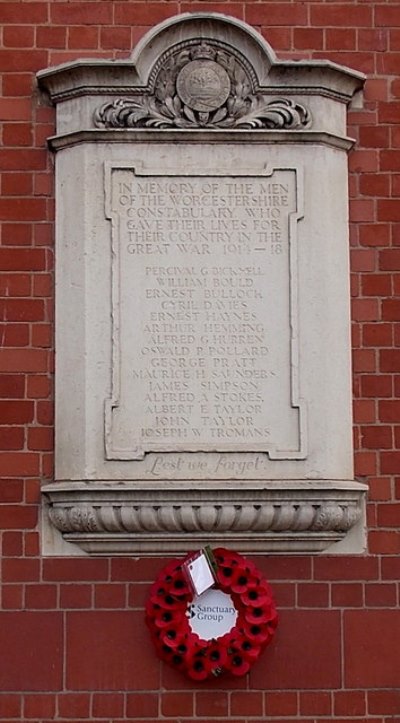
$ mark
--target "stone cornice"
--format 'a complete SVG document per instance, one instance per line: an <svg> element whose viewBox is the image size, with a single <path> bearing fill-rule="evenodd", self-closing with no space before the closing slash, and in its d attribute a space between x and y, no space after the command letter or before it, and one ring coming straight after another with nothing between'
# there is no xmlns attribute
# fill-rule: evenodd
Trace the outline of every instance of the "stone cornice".
<svg viewBox="0 0 400 723"><path fill-rule="evenodd" d="M48 93L54 104L73 98L89 95L120 96L118 95L134 96L142 93L146 86L141 82L136 69L131 60L108 61L96 59L83 59L48 68L38 72L37 76L39 87ZM279 61L271 68L268 78L268 85L260 85L260 93L271 96L290 95L318 95L335 99L344 103L349 103L356 92L362 90L366 78L364 74L328 61L308 60L310 61Z"/></svg>
<svg viewBox="0 0 400 723"><path fill-rule="evenodd" d="M116 144L136 142L167 142L214 143L234 143L242 144L247 141L263 144L275 144L283 142L287 144L299 144L322 145L347 151L351 149L354 144L354 139L344 136L339 136L328 132L308 130L302 131L260 130L255 131L237 130L188 130L176 129L166 130L128 129L88 129L79 131L52 136L48 140L50 148L55 151L85 143L98 143L104 142Z"/></svg>

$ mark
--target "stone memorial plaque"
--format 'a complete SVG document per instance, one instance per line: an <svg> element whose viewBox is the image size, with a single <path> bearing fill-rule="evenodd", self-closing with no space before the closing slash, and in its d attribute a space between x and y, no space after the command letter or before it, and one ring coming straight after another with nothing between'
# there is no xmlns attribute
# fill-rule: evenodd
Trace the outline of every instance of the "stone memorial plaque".
<svg viewBox="0 0 400 723"><path fill-rule="evenodd" d="M43 554L164 555L220 544L251 553L361 553L365 547L365 485L354 480L352 440L347 152L354 142L347 136L345 106L358 99L365 79L361 73L329 62L279 59L264 38L243 21L217 13L181 13L150 29L133 50L130 60L82 59L38 72L39 84L57 107L57 131L49 142L56 155L56 452L54 482L43 485ZM192 625L200 625L199 634L217 635L232 624L232 603L200 597L192 609Z"/></svg>
<svg viewBox="0 0 400 723"><path fill-rule="evenodd" d="M142 459L147 452L176 451L265 451L272 458L302 456L297 378L296 226L300 215L296 169L274 169L262 175L160 175L131 167L108 167L106 177L107 216L112 222L113 287L113 338L112 399L106 403L106 438L108 459Z"/></svg>

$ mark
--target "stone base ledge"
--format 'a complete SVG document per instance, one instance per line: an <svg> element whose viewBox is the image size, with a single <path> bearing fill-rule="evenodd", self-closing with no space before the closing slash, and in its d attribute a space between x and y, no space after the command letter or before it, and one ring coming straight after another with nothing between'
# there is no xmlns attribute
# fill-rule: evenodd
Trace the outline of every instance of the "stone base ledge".
<svg viewBox="0 0 400 723"><path fill-rule="evenodd" d="M43 546L45 555L71 554L71 543L79 547L74 554L121 555L165 555L199 548L206 544L221 545L251 554L284 553L288 554L328 552L334 554L362 553L364 549L364 537L366 485L354 481L300 480L228 482L208 480L203 482L159 482L155 485L144 482L59 482L42 487L44 507Z"/></svg>

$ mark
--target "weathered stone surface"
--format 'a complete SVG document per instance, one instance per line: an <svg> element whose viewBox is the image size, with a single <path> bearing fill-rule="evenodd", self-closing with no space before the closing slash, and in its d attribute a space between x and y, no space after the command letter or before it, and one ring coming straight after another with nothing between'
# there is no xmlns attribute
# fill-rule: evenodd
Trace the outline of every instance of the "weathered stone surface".
<svg viewBox="0 0 400 723"><path fill-rule="evenodd" d="M334 549L338 552L363 550L364 488L353 481L352 466L347 203L346 106L362 85L362 75L326 62L306 63L279 62L266 42L243 22L217 15L182 15L158 26L139 45L129 62L80 61L39 73L39 80L57 105L57 136L50 141L57 154L57 355L56 484L45 488L44 540L46 554L71 554L71 542L78 543L77 553L169 552L212 541L258 552Z"/></svg>
<svg viewBox="0 0 400 723"><path fill-rule="evenodd" d="M298 199L296 169L267 169L258 176L190 175L149 175L141 168L108 167L106 177L106 213L113 225L114 344L113 393L106 412L106 447L108 459L143 459L147 452L263 451L273 458L301 458L306 455L302 437L298 380L292 373L298 366L298 355L291 338L297 334L298 313L297 300L291 281L297 274L297 222L302 201ZM143 302L141 314L135 313L132 289Z"/></svg>

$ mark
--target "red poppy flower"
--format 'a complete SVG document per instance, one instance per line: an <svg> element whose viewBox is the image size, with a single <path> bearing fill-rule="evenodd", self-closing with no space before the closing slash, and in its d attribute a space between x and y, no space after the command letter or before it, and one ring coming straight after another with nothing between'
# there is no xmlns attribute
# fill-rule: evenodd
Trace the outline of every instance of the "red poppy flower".
<svg viewBox="0 0 400 723"><path fill-rule="evenodd" d="M191 662L187 669L187 674L191 679L200 681L207 679L210 675L210 668L208 662L204 656L195 656Z"/></svg>
<svg viewBox="0 0 400 723"><path fill-rule="evenodd" d="M174 649L182 643L184 642L187 630L177 628L172 625L160 629L160 633L159 637L161 642L165 644Z"/></svg>
<svg viewBox="0 0 400 723"><path fill-rule="evenodd" d="M271 606L269 618L267 624L269 628L272 632L274 632L278 624L278 620L279 620L277 611L276 611L275 607Z"/></svg>
<svg viewBox="0 0 400 723"><path fill-rule="evenodd" d="M270 610L269 606L260 606L258 607L250 607L246 609L245 614L245 619L249 622L255 624L268 622L270 618Z"/></svg>
<svg viewBox="0 0 400 723"><path fill-rule="evenodd" d="M193 658L195 654L199 652L199 649L195 641L189 631L184 638L176 647L176 652L184 657L186 662Z"/></svg>
<svg viewBox="0 0 400 723"><path fill-rule="evenodd" d="M255 589L258 584L258 579L245 569L240 568L235 571L235 576L231 586L231 590L237 594L241 594L251 589Z"/></svg>
<svg viewBox="0 0 400 723"><path fill-rule="evenodd" d="M184 605L184 601L178 598L169 592L168 591L164 593L159 592L155 595L151 596L150 601L154 604L166 609L177 609L182 608L182 605Z"/></svg>
<svg viewBox="0 0 400 723"><path fill-rule="evenodd" d="M197 650L199 651L203 650L207 648L209 644L209 641L204 639L200 638L200 636L192 631L191 634L192 640L193 638L193 643Z"/></svg>
<svg viewBox="0 0 400 723"><path fill-rule="evenodd" d="M246 568L253 576L257 577L259 581L263 578L260 572L254 562L251 561L246 559L245 564L246 562Z"/></svg>
<svg viewBox="0 0 400 723"><path fill-rule="evenodd" d="M147 602L146 607L146 615L149 619L153 619L159 615L162 609L157 602L153 602L150 598Z"/></svg>
<svg viewBox="0 0 400 723"><path fill-rule="evenodd" d="M228 659L228 654L226 646L221 645L219 641L212 641L211 643L205 651L205 656L209 662L211 671L215 675L219 675L221 670L226 666Z"/></svg>
<svg viewBox="0 0 400 723"><path fill-rule="evenodd" d="M167 564L161 572L158 578L159 581L165 579L169 577L173 577L177 572L181 571L182 567L182 561L178 559L173 559Z"/></svg>
<svg viewBox="0 0 400 723"><path fill-rule="evenodd" d="M230 564L226 564L219 567L216 574L217 580L223 588L227 588L231 589L232 582L236 579L236 571L235 566Z"/></svg>
<svg viewBox="0 0 400 723"><path fill-rule="evenodd" d="M245 659L251 662L257 660L261 652L261 646L247 639L242 641L240 648L242 654Z"/></svg>
<svg viewBox="0 0 400 723"><path fill-rule="evenodd" d="M157 594L166 594L166 593L168 589L168 584L164 584L164 582L160 582L160 580L157 580L156 582L152 584L150 589L149 596L151 598L157 596Z"/></svg>
<svg viewBox="0 0 400 723"><path fill-rule="evenodd" d="M272 636L271 632L267 624L247 624L243 628L243 632L245 637L250 641L263 646L269 641Z"/></svg>
<svg viewBox="0 0 400 723"><path fill-rule="evenodd" d="M174 576L171 582L169 590L181 599L184 597L186 598L191 597L191 591L188 583L183 573L179 572Z"/></svg>
<svg viewBox="0 0 400 723"><path fill-rule="evenodd" d="M177 611L161 608L161 614L154 616L154 623L157 627L162 628L170 625L179 626L181 625L181 615Z"/></svg>
<svg viewBox="0 0 400 723"><path fill-rule="evenodd" d="M233 551L227 550L223 548L218 548L214 550L214 556L218 564L218 567L226 565L234 567L239 564L244 562L244 559L239 555Z"/></svg>
<svg viewBox="0 0 400 723"><path fill-rule="evenodd" d="M169 663L175 668L184 671L186 664L185 657L179 653L175 648L174 651L170 658Z"/></svg>
<svg viewBox="0 0 400 723"><path fill-rule="evenodd" d="M228 668L231 673L236 676L240 676L244 675L248 672L250 668L250 664L249 660L246 660L242 654L238 651L233 653L230 657L228 664Z"/></svg>
<svg viewBox="0 0 400 723"><path fill-rule="evenodd" d="M159 636L153 636L152 639L155 647L159 656L163 659L169 662L169 659L174 653L175 648L167 643L162 641Z"/></svg>
<svg viewBox="0 0 400 723"><path fill-rule="evenodd" d="M254 586L248 586L241 594L241 600L244 605L249 606L257 607L261 605L263 606L267 604L272 605L272 599L269 591L264 586L260 585L256 585Z"/></svg>

